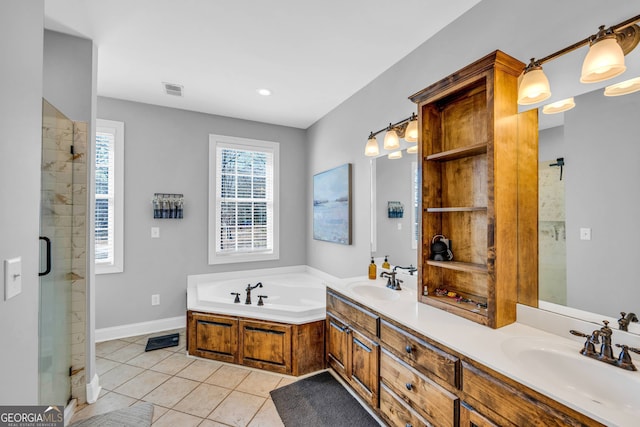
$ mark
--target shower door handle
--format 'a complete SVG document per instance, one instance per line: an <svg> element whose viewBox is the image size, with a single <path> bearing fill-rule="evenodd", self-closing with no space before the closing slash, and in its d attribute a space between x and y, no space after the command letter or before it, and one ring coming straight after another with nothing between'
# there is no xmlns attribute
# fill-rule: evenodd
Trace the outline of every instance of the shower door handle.
<svg viewBox="0 0 640 427"><path fill-rule="evenodd" d="M39 237L40 240L44 240L46 245L46 267L44 272L39 272L38 275L40 276L44 276L50 273L51 271L51 241L48 237L42 236Z"/></svg>

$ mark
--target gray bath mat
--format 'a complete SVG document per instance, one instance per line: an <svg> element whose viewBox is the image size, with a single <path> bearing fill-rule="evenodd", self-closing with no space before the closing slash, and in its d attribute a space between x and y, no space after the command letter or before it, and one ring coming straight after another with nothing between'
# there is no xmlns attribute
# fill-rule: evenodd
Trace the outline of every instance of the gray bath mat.
<svg viewBox="0 0 640 427"><path fill-rule="evenodd" d="M270 392L273 401L285 427L334 427L338 426L361 427L379 426L380 425L359 403L330 373L326 371L321 373L298 381Z"/></svg>
<svg viewBox="0 0 640 427"><path fill-rule="evenodd" d="M154 408L153 404L149 403L144 403L103 414L97 415L70 425L69 427L142 427L151 426L152 419Z"/></svg>

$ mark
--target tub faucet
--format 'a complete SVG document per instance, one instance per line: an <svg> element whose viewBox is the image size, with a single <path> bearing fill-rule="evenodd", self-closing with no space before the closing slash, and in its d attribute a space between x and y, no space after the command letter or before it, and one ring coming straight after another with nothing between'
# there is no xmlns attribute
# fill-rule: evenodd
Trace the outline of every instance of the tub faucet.
<svg viewBox="0 0 640 427"><path fill-rule="evenodd" d="M623 331L628 331L628 327L629 323L634 322L638 322L638 318L635 313L630 313L620 312L621 317L622 318L618 319L619 329Z"/></svg>
<svg viewBox="0 0 640 427"><path fill-rule="evenodd" d="M252 286L249 284L247 285L246 292L246 298L245 303L246 305L250 305L251 303L251 290L259 287L262 288L263 286L261 282L258 282L256 285Z"/></svg>

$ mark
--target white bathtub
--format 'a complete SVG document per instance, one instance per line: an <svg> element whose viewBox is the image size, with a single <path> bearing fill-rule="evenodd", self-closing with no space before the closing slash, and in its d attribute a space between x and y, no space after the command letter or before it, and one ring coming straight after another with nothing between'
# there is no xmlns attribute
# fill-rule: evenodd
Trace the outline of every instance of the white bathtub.
<svg viewBox="0 0 640 427"><path fill-rule="evenodd" d="M317 270L304 266L289 267L224 273L193 275L187 276L187 310L232 315L292 324L301 324L324 319L326 315L326 281L336 279ZM259 282L263 283L263 288L256 288L251 291L251 305L245 305L247 285L255 286ZM232 292L239 292L240 303L234 303ZM258 306L258 295L266 295L263 306Z"/></svg>

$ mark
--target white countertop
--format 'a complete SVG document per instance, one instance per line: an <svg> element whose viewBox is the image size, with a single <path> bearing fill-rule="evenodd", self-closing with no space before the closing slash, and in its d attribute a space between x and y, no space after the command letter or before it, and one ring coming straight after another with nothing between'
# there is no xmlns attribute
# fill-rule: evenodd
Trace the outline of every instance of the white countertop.
<svg viewBox="0 0 640 427"><path fill-rule="evenodd" d="M416 287L410 283L405 283L397 299L391 301L362 296L352 291L349 286L356 282L376 287L385 287L386 279L370 280L363 276L327 283L327 287L335 290L371 308L382 315L398 322L444 345L449 348L478 362L606 425L625 426L640 426L640 394L635 386L640 384L640 372L626 371L599 361L580 356L592 363L583 375L588 376L592 370L607 369L606 376L617 383L616 378L633 379L633 388L628 390L633 402L622 409L608 406L588 398L569 387L563 387L545 380L538 370L525 367L508 354L505 350L509 344L524 337L535 342L543 342L545 347L550 348L575 349L576 354L582 347L584 339L570 336L566 338L520 323L516 323L497 329L492 329L427 305L417 302L415 291ZM415 281L415 277L404 276L405 282ZM621 377L627 375L634 377Z"/></svg>

